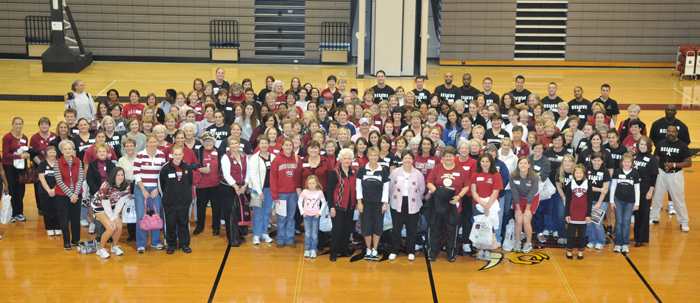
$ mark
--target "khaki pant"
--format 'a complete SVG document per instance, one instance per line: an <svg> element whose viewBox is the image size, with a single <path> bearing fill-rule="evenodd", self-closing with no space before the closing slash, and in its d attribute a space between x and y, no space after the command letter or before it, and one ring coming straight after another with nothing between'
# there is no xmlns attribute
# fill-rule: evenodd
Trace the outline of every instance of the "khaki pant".
<svg viewBox="0 0 700 303"><path fill-rule="evenodd" d="M682 170L674 173L667 173L663 170L659 168L659 173L657 177L650 216L650 220L658 221L660 217L660 213L667 190L668 191L676 211L677 220L682 224L687 224L689 220L686 204L684 187L685 183L684 178L684 174ZM647 193L639 193L643 195Z"/></svg>

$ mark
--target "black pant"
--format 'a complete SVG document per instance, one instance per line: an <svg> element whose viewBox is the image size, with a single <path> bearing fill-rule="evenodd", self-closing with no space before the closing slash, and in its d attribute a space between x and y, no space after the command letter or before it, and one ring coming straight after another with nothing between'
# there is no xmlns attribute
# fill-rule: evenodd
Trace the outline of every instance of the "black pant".
<svg viewBox="0 0 700 303"><path fill-rule="evenodd" d="M574 243L574 239L578 231L578 247L579 251L584 251L586 243L585 237L587 224L573 224L569 223L567 227L567 250L570 251L573 249Z"/></svg>
<svg viewBox="0 0 700 303"><path fill-rule="evenodd" d="M239 228L238 223L239 219L237 215L238 213L238 209L237 205L239 202L238 194L237 194L232 186L224 185L223 184L219 186L219 193L222 198L221 200L222 214L226 226L225 230L230 243L232 239L231 237L235 236L232 228ZM221 222L215 222L214 224L216 224ZM212 209L215 207L212 205Z"/></svg>
<svg viewBox="0 0 700 303"><path fill-rule="evenodd" d="M128 236L135 239L136 235L136 223L128 223L127 226ZM132 195L133 195L135 188L135 183L134 181L130 181L130 191Z"/></svg>
<svg viewBox="0 0 700 303"><path fill-rule="evenodd" d="M72 243L77 244L80 240L80 216L81 208L80 199L75 203L71 203L69 197L56 195L53 199L53 201L57 206L58 213L63 237L64 244Z"/></svg>
<svg viewBox="0 0 700 303"><path fill-rule="evenodd" d="M189 214L189 208L169 207L164 206L165 226L165 237L169 246L177 246L179 239L179 247L188 247L190 244L190 235L188 218Z"/></svg>
<svg viewBox="0 0 700 303"><path fill-rule="evenodd" d="M391 232L392 245L391 252L395 254L398 254L401 243L401 233L403 225L406 224L406 250L408 254L415 254L415 246L417 233L419 213L409 214L408 209L408 197L404 196L400 213L392 208L391 213L393 228Z"/></svg>
<svg viewBox="0 0 700 303"><path fill-rule="evenodd" d="M634 218L635 220L633 232L634 232L634 238L638 242L645 243L649 243L649 230L650 212L651 200L646 198L646 194L649 190L650 186L642 185L640 189L640 204L638 210L634 212Z"/></svg>
<svg viewBox="0 0 700 303"><path fill-rule="evenodd" d="M354 209L350 209L345 211L341 211L336 208L336 215L332 219L331 241L330 252L330 256L337 256L339 253L344 255L348 253L348 241L354 228L354 223L353 219L354 213Z"/></svg>
<svg viewBox="0 0 700 303"><path fill-rule="evenodd" d="M472 217L473 217L471 204L473 205L472 201L472 197L464 196L461 201L462 209L460 216L462 228L462 244L471 244L471 240L470 242L469 237L472 227Z"/></svg>
<svg viewBox="0 0 700 303"><path fill-rule="evenodd" d="M51 198L43 187L44 186L39 186L37 195L39 196L38 203L42 206L43 212L43 219L45 226L45 230L58 230L62 228L60 223L57 203Z"/></svg>
<svg viewBox="0 0 700 303"><path fill-rule="evenodd" d="M208 202L211 201L212 217L212 230L220 230L221 210L221 197L219 194L219 186L212 186L214 187L202 188L196 188L197 202L197 221L196 230L204 230L206 218L206 210Z"/></svg>
<svg viewBox="0 0 700 303"><path fill-rule="evenodd" d="M34 188L34 191L35 199L38 211L44 212L43 211L43 207L40 201L39 191L44 189L40 181L38 182L33 184Z"/></svg>
<svg viewBox="0 0 700 303"><path fill-rule="evenodd" d="M428 257L434 258L438 255L442 247L441 242L442 235L444 227L445 239L445 245L448 256L452 256L456 253L455 248L456 246L457 224L449 224L449 212L446 211L443 215L437 218L435 224L429 225L428 232L428 244L429 242ZM463 206L463 210L466 208L472 208L468 206Z"/></svg>
<svg viewBox="0 0 700 303"><path fill-rule="evenodd" d="M21 171L16 169L13 165L6 165L2 164L7 178L8 187L8 191L11 196L11 203L13 208L13 212L12 216L14 217L18 215L23 214L23 201L25 194L25 184L18 182L18 177Z"/></svg>

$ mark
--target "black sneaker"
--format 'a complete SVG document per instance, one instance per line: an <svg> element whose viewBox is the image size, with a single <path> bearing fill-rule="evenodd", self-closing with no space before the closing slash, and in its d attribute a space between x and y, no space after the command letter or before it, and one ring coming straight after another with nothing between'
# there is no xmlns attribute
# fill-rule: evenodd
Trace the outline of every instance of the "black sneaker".
<svg viewBox="0 0 700 303"><path fill-rule="evenodd" d="M79 243L77 242L73 242L69 244L72 246L77 247Z"/></svg>
<svg viewBox="0 0 700 303"><path fill-rule="evenodd" d="M169 246L167 250L167 254L174 254L177 249L176 246Z"/></svg>
<svg viewBox="0 0 700 303"><path fill-rule="evenodd" d="M64 246L64 250L71 250L71 244L67 243L65 243Z"/></svg>
<svg viewBox="0 0 700 303"><path fill-rule="evenodd" d="M214 230L213 233L214 236L219 236L220 234L220 230Z"/></svg>
<svg viewBox="0 0 700 303"><path fill-rule="evenodd" d="M428 261L433 262L435 261L435 257L428 257Z"/></svg>
<svg viewBox="0 0 700 303"><path fill-rule="evenodd" d="M196 235L200 234L203 230L201 229L195 229L193 233L195 235Z"/></svg>
<svg viewBox="0 0 700 303"><path fill-rule="evenodd" d="M612 234L613 229L612 226L608 226L606 229L606 235L611 236Z"/></svg>
<svg viewBox="0 0 700 303"><path fill-rule="evenodd" d="M128 237L126 241L128 242L132 242L135 241L135 237Z"/></svg>
<svg viewBox="0 0 700 303"><path fill-rule="evenodd" d="M456 260L456 258L454 254L448 254L448 257L447 258L449 262L455 262Z"/></svg>
<svg viewBox="0 0 700 303"><path fill-rule="evenodd" d="M188 246L184 246L186 247L181 247L178 249L184 252L184 253L188 253L188 254L192 252L191 248Z"/></svg>

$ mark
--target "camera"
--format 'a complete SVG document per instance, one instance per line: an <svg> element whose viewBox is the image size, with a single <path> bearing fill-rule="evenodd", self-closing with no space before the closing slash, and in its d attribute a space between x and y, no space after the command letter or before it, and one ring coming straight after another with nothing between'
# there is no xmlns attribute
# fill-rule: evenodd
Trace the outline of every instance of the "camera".
<svg viewBox="0 0 700 303"><path fill-rule="evenodd" d="M74 98L74 94L71 92L69 92L67 93L68 99L72 99Z"/></svg>

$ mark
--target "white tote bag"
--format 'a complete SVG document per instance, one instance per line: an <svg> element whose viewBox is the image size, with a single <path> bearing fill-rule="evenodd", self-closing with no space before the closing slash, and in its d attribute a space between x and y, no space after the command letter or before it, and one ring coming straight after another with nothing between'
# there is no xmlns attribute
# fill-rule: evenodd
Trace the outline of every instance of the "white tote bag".
<svg viewBox="0 0 700 303"><path fill-rule="evenodd" d="M491 221L487 216L483 215L478 215L474 217L474 221L472 229L469 238L474 245L478 245L491 246L493 243L493 236L492 225Z"/></svg>
<svg viewBox="0 0 700 303"><path fill-rule="evenodd" d="M502 247L504 251L512 251L516 242L516 241L514 230L515 226L515 222L512 218L510 220L506 227L506 232L505 236L503 240Z"/></svg>
<svg viewBox="0 0 700 303"><path fill-rule="evenodd" d="M549 179L548 177L545 181L540 181L539 184L540 201L546 200L551 198L554 193L556 192L556 188Z"/></svg>
<svg viewBox="0 0 700 303"><path fill-rule="evenodd" d="M11 203L11 196L7 194L4 194L2 200L2 206L0 210L0 222L4 225L10 222L10 221L12 217L12 211L13 211Z"/></svg>
<svg viewBox="0 0 700 303"><path fill-rule="evenodd" d="M137 223L138 220L135 208L135 203L133 199L127 199L122 210L122 222L128 224L133 223Z"/></svg>
<svg viewBox="0 0 700 303"><path fill-rule="evenodd" d="M321 215L319 223L319 230L322 232L331 232L332 228L332 219L330 215L330 211L327 207L324 212Z"/></svg>

